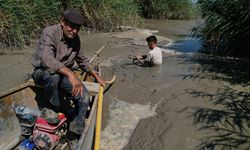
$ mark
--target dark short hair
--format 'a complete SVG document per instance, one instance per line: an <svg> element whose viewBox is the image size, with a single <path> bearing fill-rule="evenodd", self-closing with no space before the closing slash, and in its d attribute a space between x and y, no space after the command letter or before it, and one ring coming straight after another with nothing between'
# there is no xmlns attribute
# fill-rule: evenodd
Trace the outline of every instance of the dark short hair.
<svg viewBox="0 0 250 150"><path fill-rule="evenodd" d="M152 35L148 37L147 36L146 40L148 43L153 42L157 43L157 39L156 36Z"/></svg>

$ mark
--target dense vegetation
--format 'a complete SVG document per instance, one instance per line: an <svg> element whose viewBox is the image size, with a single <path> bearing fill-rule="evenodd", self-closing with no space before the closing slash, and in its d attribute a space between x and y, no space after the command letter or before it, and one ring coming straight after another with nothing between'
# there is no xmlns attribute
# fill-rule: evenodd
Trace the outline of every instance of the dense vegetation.
<svg viewBox="0 0 250 150"><path fill-rule="evenodd" d="M29 39L37 38L44 27L48 25L56 23L60 20L60 16L63 10L67 8L76 8L80 10L86 19L85 27L97 30L108 31L118 30L121 26L138 26L141 22L141 17L150 18L157 18L166 19L164 18L178 19L191 18L191 4L190 0L69 0L71 1L60 0L0 0L0 49L22 47L31 43Z"/></svg>
<svg viewBox="0 0 250 150"><path fill-rule="evenodd" d="M42 1L38 0L34 1L21 1L8 0L4 1L1 1L0 10L0 37L1 41L0 46L1 48L6 47L18 47L29 44L29 37L35 37L37 33L41 32L41 28L50 23L54 23L59 19L58 15L60 11L60 3L52 0Z"/></svg>
<svg viewBox="0 0 250 150"><path fill-rule="evenodd" d="M200 7L201 15L204 21L204 23L194 29L194 36L201 38L203 41L206 52L224 55L239 57L245 57L250 58L250 25L249 27L250 21L250 5L249 0L198 0L198 4Z"/></svg>
<svg viewBox="0 0 250 150"><path fill-rule="evenodd" d="M182 19L186 19L191 17L193 12L192 5L191 1L187 0L138 0L139 4L139 6L141 6L142 11L142 15L146 18L163 19L167 18L168 19L175 19L177 18Z"/></svg>

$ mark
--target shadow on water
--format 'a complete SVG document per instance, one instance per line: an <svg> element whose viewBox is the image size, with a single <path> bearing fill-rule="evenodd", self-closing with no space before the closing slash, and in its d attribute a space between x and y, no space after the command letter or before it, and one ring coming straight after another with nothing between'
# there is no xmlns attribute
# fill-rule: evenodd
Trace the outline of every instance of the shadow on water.
<svg viewBox="0 0 250 150"><path fill-rule="evenodd" d="M204 77L209 78L215 80L225 81L233 85L240 85L245 87L250 85L250 61L245 60L228 58L216 56L201 54L196 54L198 55L193 55L192 60L200 65L200 67L194 69L199 72L202 72L205 76L202 77L206 78ZM196 78L202 78L200 75L196 77L196 76L189 75L187 77L195 79Z"/></svg>
<svg viewBox="0 0 250 150"><path fill-rule="evenodd" d="M196 149L208 149L213 150L217 149L224 150L234 150L238 149L249 150L250 148L250 91L245 89L249 88L250 70L250 63L242 60L236 60L223 58L219 57L202 55L195 55L194 57L188 60L199 64L199 67L193 68L198 75L186 75L182 78L186 79L190 79L198 81L202 80L204 78L209 78L213 80L218 80L223 83L228 84L221 88L218 87L214 93L209 93L205 91L190 89L186 89L186 92L196 98L198 97L210 99L210 103L215 107L209 108L202 107L200 108L196 108L196 111L192 114L191 118L194 120L194 124L199 125L200 130L209 130L210 132L202 141L202 143Z"/></svg>

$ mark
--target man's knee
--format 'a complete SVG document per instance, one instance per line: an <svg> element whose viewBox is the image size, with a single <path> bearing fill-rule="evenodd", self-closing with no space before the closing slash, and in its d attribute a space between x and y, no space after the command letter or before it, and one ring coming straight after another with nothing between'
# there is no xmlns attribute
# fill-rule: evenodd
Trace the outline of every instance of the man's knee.
<svg viewBox="0 0 250 150"><path fill-rule="evenodd" d="M60 81L60 75L58 74L49 74L51 73L47 70L43 70L39 69L34 71L33 70L32 77L36 84L40 85L41 86L47 87L57 85Z"/></svg>
<svg viewBox="0 0 250 150"><path fill-rule="evenodd" d="M52 76L51 74L50 82L53 84L58 84L60 81L60 75L58 74L53 74Z"/></svg>

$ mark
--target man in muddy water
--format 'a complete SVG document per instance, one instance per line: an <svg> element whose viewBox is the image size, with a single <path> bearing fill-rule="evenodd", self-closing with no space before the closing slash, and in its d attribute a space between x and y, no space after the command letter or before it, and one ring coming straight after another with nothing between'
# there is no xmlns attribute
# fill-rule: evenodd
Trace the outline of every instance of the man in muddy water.
<svg viewBox="0 0 250 150"><path fill-rule="evenodd" d="M72 70L73 65L75 61L83 71L88 72L94 76L99 83L104 86L105 84L104 80L91 68L93 68L89 62L88 58L84 55L82 49L80 49L80 38L78 34L80 28L84 23L84 19L80 12L73 9L69 9L62 13L62 17L60 23L55 25L49 26L44 29L39 40L38 47L33 57L32 62L34 69L32 73L32 77L35 83L39 85L44 87L46 95L49 99L50 104L59 111L62 101L59 99L61 92L68 100L72 100L75 106L73 110L69 111L72 113L68 116L73 116L70 125L69 129L73 132L79 135L81 134L84 127L84 122L89 100L88 92L86 88L77 76Z"/></svg>
<svg viewBox="0 0 250 150"><path fill-rule="evenodd" d="M136 56L134 59L139 61L136 63L138 64L145 67L151 67L159 65L163 64L162 63L162 50L158 47L157 46L157 40L156 36L152 35L148 37L147 36L146 40L148 44L148 46L150 50L147 55Z"/></svg>

